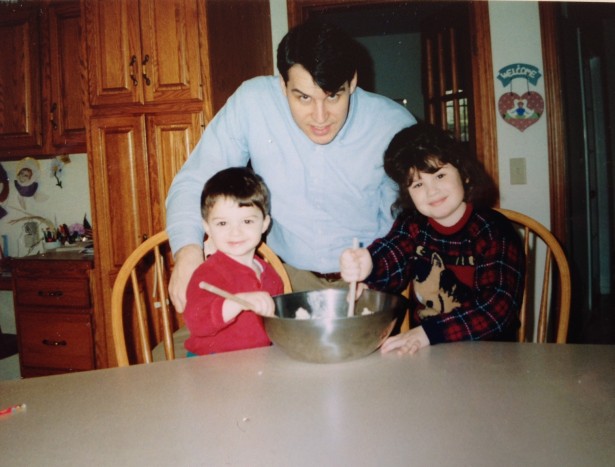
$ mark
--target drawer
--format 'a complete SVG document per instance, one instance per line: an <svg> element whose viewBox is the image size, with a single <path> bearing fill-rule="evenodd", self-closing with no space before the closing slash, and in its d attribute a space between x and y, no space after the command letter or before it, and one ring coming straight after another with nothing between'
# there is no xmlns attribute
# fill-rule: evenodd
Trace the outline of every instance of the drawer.
<svg viewBox="0 0 615 467"><path fill-rule="evenodd" d="M95 369L91 318L88 314L32 312L23 312L18 314L17 318L20 358L22 367L54 368L59 369L86 370Z"/></svg>
<svg viewBox="0 0 615 467"><path fill-rule="evenodd" d="M26 306L42 306L67 307L90 308L90 298L89 281L82 279L63 280L53 279L18 278L15 282L15 299L17 305Z"/></svg>

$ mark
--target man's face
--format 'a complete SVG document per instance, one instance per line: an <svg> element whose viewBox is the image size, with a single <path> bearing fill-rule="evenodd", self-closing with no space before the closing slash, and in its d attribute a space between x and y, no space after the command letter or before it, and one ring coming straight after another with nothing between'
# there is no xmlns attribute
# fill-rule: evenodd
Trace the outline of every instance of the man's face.
<svg viewBox="0 0 615 467"><path fill-rule="evenodd" d="M289 70L287 83L280 77L282 88L287 98L294 121L310 140L317 144L328 144L334 139L343 126L348 114L350 98L356 87L357 77L356 72L351 82L344 83L336 93L330 95L323 91L314 81L311 75L301 65L295 64Z"/></svg>

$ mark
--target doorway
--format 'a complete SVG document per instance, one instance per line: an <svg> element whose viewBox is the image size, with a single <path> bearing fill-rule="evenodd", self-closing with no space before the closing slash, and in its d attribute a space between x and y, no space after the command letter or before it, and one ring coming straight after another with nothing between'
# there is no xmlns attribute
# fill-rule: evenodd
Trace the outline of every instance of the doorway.
<svg viewBox="0 0 615 467"><path fill-rule="evenodd" d="M612 323L614 313L609 308L614 300L614 275L613 234L615 206L615 169L613 160L615 151L615 5L606 3L561 3L557 8L562 76L562 93L565 112L566 159L567 173L565 181L568 187L567 214L567 252L571 262L576 292L573 296L573 309L577 310L577 323L571 322L571 329L584 329L608 318ZM583 335L571 335L571 341L583 341Z"/></svg>

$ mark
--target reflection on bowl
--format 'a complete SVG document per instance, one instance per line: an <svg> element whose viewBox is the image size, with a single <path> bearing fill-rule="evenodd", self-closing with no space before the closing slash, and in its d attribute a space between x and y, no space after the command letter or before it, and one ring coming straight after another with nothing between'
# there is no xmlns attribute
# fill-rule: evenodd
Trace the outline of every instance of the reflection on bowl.
<svg viewBox="0 0 615 467"><path fill-rule="evenodd" d="M355 306L355 316L347 317L348 303L346 299L348 290L340 289L325 289L316 291L291 293L274 297L276 308L276 317L264 318L265 329L273 343L281 348L291 357L303 361L322 363L342 362L367 356L377 349L391 332L398 317L402 317L408 306L407 300L401 296L366 289L359 298ZM297 309L301 315L306 310L310 315L310 319L302 319L296 318Z"/></svg>

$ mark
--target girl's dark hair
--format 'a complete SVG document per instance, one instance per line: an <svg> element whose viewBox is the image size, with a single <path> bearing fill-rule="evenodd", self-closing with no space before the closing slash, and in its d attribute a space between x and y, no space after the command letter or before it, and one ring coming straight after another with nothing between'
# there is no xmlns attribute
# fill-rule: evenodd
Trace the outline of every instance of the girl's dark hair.
<svg viewBox="0 0 615 467"><path fill-rule="evenodd" d="M228 198L236 201L240 207L255 206L262 212L264 217L270 212L270 196L269 191L263 179L251 169L247 167L232 167L220 171L213 176L206 182L201 195L201 211L203 219L205 219L217 200L221 197Z"/></svg>
<svg viewBox="0 0 615 467"><path fill-rule="evenodd" d="M277 68L285 83L289 80L289 69L297 63L308 71L318 86L327 93L336 93L345 82L351 82L358 67L358 45L352 38L340 29L317 19L312 19L290 30L281 41L277 50Z"/></svg>
<svg viewBox="0 0 615 467"><path fill-rule="evenodd" d="M391 209L394 214L402 211L417 212L410 196L408 188L412 182L412 178L415 172L434 173L446 164L450 164L458 170L464 184L465 200L479 208L493 206L498 196L496 185L480 163L468 150L468 144L458 142L450 133L430 124L421 122L400 131L393 137L384 155L384 171L398 184L398 197Z"/></svg>

